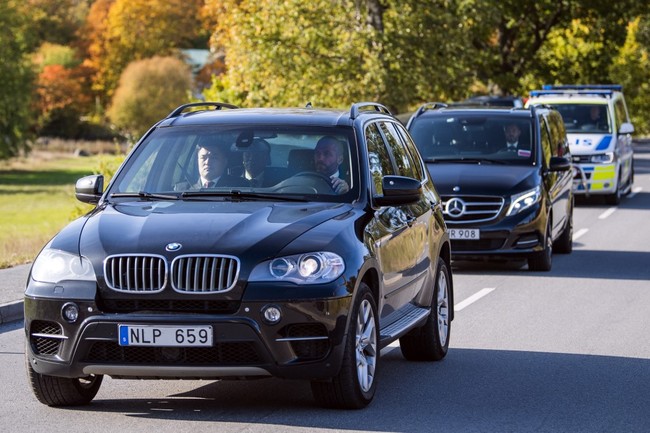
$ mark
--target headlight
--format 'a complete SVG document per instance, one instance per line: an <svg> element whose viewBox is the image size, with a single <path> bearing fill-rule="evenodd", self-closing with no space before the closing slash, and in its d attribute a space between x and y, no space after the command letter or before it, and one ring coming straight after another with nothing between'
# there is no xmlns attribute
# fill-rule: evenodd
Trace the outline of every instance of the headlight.
<svg viewBox="0 0 650 433"><path fill-rule="evenodd" d="M593 163L610 163L614 161L614 154L613 152L603 153L605 154L592 155L589 160Z"/></svg>
<svg viewBox="0 0 650 433"><path fill-rule="evenodd" d="M63 280L75 280L94 281L96 278L92 265L87 258L55 249L45 249L39 254L34 263L32 269L32 278L37 281L48 283L56 283Z"/></svg>
<svg viewBox="0 0 650 433"><path fill-rule="evenodd" d="M316 284L327 283L333 281L341 275L345 269L345 265L343 260L339 255L329 252L316 252L278 258L258 264L251 273L249 281L286 281L298 284Z"/></svg>
<svg viewBox="0 0 650 433"><path fill-rule="evenodd" d="M511 203L506 215L506 216L515 215L532 206L540 200L541 196L541 191L539 185L535 188L519 194L513 195L511 198Z"/></svg>

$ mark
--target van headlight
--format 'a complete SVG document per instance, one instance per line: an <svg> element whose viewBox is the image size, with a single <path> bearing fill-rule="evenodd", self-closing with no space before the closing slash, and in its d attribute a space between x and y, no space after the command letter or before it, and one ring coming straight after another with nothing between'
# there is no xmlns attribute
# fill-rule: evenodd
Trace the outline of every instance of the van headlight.
<svg viewBox="0 0 650 433"><path fill-rule="evenodd" d="M330 252L314 252L277 258L258 264L250 274L249 281L253 282L258 281L286 281L298 284L319 284L331 282L341 276L345 269L345 265L343 259L337 254Z"/></svg>
<svg viewBox="0 0 650 433"><path fill-rule="evenodd" d="M527 191L511 196L511 203L506 215L507 216L515 215L531 207L536 203L540 201L541 197L541 190L539 186Z"/></svg>
<svg viewBox="0 0 650 433"><path fill-rule="evenodd" d="M47 283L57 283L64 280L96 281L96 277L91 263L87 258L56 249L45 248L37 257L32 267L31 276L36 281Z"/></svg>
<svg viewBox="0 0 650 433"><path fill-rule="evenodd" d="M614 161L614 153L612 152L608 152L603 154L592 155L590 158L590 162L595 163L610 163Z"/></svg>

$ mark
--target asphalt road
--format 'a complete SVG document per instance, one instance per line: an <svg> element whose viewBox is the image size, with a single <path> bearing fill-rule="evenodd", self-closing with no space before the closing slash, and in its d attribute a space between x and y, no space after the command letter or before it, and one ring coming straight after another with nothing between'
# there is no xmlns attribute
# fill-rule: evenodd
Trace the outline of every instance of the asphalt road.
<svg viewBox="0 0 650 433"><path fill-rule="evenodd" d="M362 411L335 411L318 408L313 402L307 383L269 379L248 382L226 381L135 381L106 379L95 400L89 406L71 409L56 409L40 405L32 395L24 371L24 339L21 322L0 325L0 382L4 391L0 396L0 418L4 431L105 432L293 432L604 432L650 432L650 227L648 220L650 205L650 146L637 149L635 191L616 208L600 202L581 203L575 210L573 255L554 255L552 272L528 272L524 263L454 264L457 318L452 324L451 347L447 358L438 363L411 363L403 359L398 348L388 348L381 359L378 394L372 404Z"/></svg>

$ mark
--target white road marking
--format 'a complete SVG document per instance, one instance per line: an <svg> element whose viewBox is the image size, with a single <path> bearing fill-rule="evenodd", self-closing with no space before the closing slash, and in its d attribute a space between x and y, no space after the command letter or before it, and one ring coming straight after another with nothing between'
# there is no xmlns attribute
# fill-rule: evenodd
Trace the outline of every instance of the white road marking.
<svg viewBox="0 0 650 433"><path fill-rule="evenodd" d="M633 188L631 193L628 196L628 198L632 198L643 189L642 187L638 186Z"/></svg>
<svg viewBox="0 0 650 433"><path fill-rule="evenodd" d="M460 311L471 304L495 290L495 288L484 288L478 292L462 301L454 305L454 309L456 312Z"/></svg>
<svg viewBox="0 0 650 433"><path fill-rule="evenodd" d="M590 230L586 228L582 228L573 234L573 236L572 240L575 241L584 235Z"/></svg>
<svg viewBox="0 0 650 433"><path fill-rule="evenodd" d="M462 301L454 306L455 311L457 312L461 310L485 296L495 290L495 288L484 288L478 292ZM399 340L396 340L381 350L380 357L384 355L399 347Z"/></svg>
<svg viewBox="0 0 650 433"><path fill-rule="evenodd" d="M598 218L602 220L605 219L614 213L617 209L617 207L611 207L601 214Z"/></svg>

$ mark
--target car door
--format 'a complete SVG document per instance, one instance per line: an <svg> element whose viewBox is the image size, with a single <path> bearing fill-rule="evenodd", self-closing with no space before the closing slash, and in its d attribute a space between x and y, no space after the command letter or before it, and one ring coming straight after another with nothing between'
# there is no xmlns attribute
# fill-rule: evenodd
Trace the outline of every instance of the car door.
<svg viewBox="0 0 650 433"><path fill-rule="evenodd" d="M423 206L422 201L415 204L379 207L375 210L373 221L368 225L373 237L376 255L382 271L381 277L384 289L382 296L383 309L379 317L384 317L411 301L422 288L428 264L427 235L427 218L424 214L432 212L430 206ZM407 150L402 143L392 123L383 121L370 124L366 129L366 139L369 157L369 171L372 177L373 194L381 195L381 177L391 174L418 178Z"/></svg>
<svg viewBox="0 0 650 433"><path fill-rule="evenodd" d="M564 171L552 171L549 169L550 157L570 156L571 155L564 155L568 150L566 135L559 112L551 111L540 118L540 123L542 142L548 141L549 146L542 146L551 151L549 157L544 157L544 182L550 198L553 212L552 226L553 236L554 240L560 234L566 223L568 216L569 203L572 179L572 173L570 170Z"/></svg>

